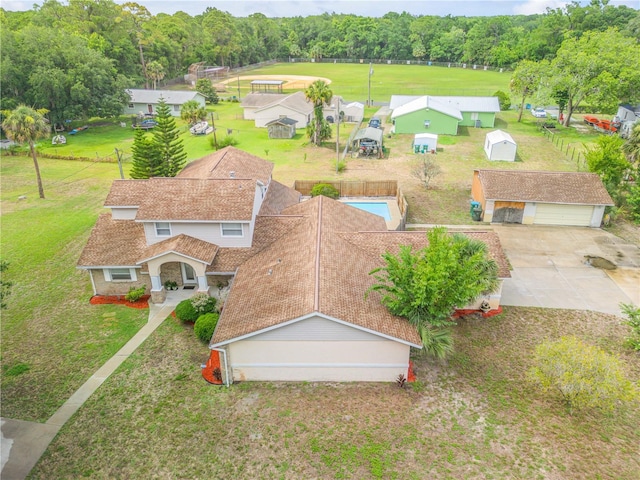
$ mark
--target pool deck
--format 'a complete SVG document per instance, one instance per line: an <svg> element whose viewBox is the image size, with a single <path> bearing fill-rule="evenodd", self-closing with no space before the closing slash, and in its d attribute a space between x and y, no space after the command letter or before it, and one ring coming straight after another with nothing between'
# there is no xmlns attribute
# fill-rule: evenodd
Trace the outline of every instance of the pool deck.
<svg viewBox="0 0 640 480"><path fill-rule="evenodd" d="M388 230L393 231L398 230L401 224L402 217L395 197L340 197L339 202L354 202L377 203L385 202L387 204L391 219L386 221L387 227Z"/></svg>

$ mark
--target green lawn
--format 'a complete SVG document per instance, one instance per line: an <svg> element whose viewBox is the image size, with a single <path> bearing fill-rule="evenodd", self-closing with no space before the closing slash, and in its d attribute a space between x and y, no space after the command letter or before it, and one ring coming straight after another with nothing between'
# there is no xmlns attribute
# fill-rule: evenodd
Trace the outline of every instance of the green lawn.
<svg viewBox="0 0 640 480"><path fill-rule="evenodd" d="M640 474L637 456L640 423L637 411L624 411L610 418L594 413L569 418L555 402L537 396L522 379L535 341L573 331L625 356L636 379L640 370L637 357L619 349L624 332L617 319L599 314L513 308L496 320L462 324L456 331L458 352L447 365L418 361L421 384L403 391L391 385L334 384L238 384L227 390L208 386L198 374L208 350L180 325L168 321L107 381L63 430L31 477L36 478L142 478L146 477L289 478L594 478L637 478ZM1 258L11 263L5 278L15 283L0 325L2 346L2 416L43 422L146 322L148 312L112 306L91 306L88 302L92 292L88 275L74 267L113 180L120 177L117 164L105 160L117 147L125 152L125 176L130 166L131 127L92 124L91 129L70 138L64 148L41 143L41 151L93 160L40 159L46 199L39 200L31 158L3 156L1 166ZM469 189L474 168L577 170L581 165L540 131L530 114L518 125L515 112L501 112L496 126L510 132L519 143L519 161L510 164L487 162L481 149L486 129L466 129L457 137L442 137L437 159L444 172L426 192L409 173L416 157L410 153L411 136L384 137L391 155L383 160L348 158L346 172L335 174L335 145L311 146L302 133L291 140L268 140L266 130L253 128L253 122L243 120L239 103L224 102L212 107L219 139L231 130L240 148L275 163L274 178L291 186L295 178L398 179L409 201L410 221L418 223L468 223ZM374 79L391 93L412 93L421 76L442 94L490 95L509 81L505 73L381 65L375 67ZM368 66L350 65L284 64L254 72L317 75L334 79L335 93L362 99L361 68L366 82ZM212 151L209 137L193 137L179 121L190 161ZM578 148L598 137L594 133L556 128L558 137ZM395 75L406 80L407 90L392 82ZM456 74L457 91L452 77L435 78L435 73ZM343 145L350 131L341 127Z"/></svg>

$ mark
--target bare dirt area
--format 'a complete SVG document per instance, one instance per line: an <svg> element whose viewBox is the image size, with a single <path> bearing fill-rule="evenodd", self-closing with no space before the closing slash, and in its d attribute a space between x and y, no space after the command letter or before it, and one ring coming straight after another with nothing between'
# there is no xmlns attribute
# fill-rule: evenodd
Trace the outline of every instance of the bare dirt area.
<svg viewBox="0 0 640 480"><path fill-rule="evenodd" d="M293 75L247 75L233 78L220 82L215 86L218 88L225 89L227 84L237 82L235 81L270 80L280 80L284 81L283 88L287 90L294 90L305 89L315 81L318 80L322 80L331 85L331 80L324 77Z"/></svg>
<svg viewBox="0 0 640 480"><path fill-rule="evenodd" d="M570 334L617 354L626 362L630 378L640 378L639 356L621 346L626 329L615 316L590 312L510 307L502 315L485 320L473 315L461 318L455 330L456 353L445 363L414 357L419 382L400 388L391 380L387 383L274 382L234 384L231 388L211 386L200 377L199 362L206 357L206 347L195 339L192 331L171 318L114 374L63 429L32 473L32 478L201 478L206 477L247 479L346 478L518 478L573 479L602 478L636 479L640 474L640 461L638 456L640 408L620 409L610 416L594 411L568 413L558 397L541 395L526 378L535 346L543 340Z"/></svg>

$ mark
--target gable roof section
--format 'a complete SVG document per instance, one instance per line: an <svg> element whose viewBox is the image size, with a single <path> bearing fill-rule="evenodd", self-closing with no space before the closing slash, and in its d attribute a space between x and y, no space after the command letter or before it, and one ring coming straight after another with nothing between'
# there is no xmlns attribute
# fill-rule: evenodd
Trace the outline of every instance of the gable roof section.
<svg viewBox="0 0 640 480"><path fill-rule="evenodd" d="M157 104L162 96L166 104L176 104L181 105L190 100L193 100L197 97L202 95L195 91L163 90L128 89L127 92L130 95L132 103L140 103Z"/></svg>
<svg viewBox="0 0 640 480"><path fill-rule="evenodd" d="M284 107L305 115L307 115L313 112L313 104L306 99L304 92L299 91L284 98L276 101L264 106L257 108L255 112L263 111L278 106Z"/></svg>
<svg viewBox="0 0 640 480"><path fill-rule="evenodd" d="M432 96L431 98L443 104L456 108L462 112L476 112L480 113L485 112L492 112L496 113L500 112L499 99L493 96L489 97L473 96Z"/></svg>
<svg viewBox="0 0 640 480"><path fill-rule="evenodd" d="M148 180L146 179L118 179L113 181L111 187L104 204L105 207L137 207L143 202L146 195L147 184Z"/></svg>
<svg viewBox="0 0 640 480"><path fill-rule="evenodd" d="M405 104L415 100L421 97L420 95L392 95L390 101L389 107L392 111L401 106Z"/></svg>
<svg viewBox="0 0 640 480"><path fill-rule="evenodd" d="M517 171L477 169L478 177L484 191L485 199L511 201L590 205L613 205L613 201L604 186L599 176L593 173L575 172L518 171Z"/></svg>
<svg viewBox="0 0 640 480"><path fill-rule="evenodd" d="M393 110L391 117L392 119L412 113L421 110L433 109L434 110L459 120L463 119L461 112L457 107L440 101L431 96L423 96L400 106Z"/></svg>
<svg viewBox="0 0 640 480"><path fill-rule="evenodd" d="M286 125L294 125L299 122L298 121L287 117L282 117L284 118L279 118L268 122L267 121L266 126L277 125L275 124Z"/></svg>
<svg viewBox="0 0 640 480"><path fill-rule="evenodd" d="M516 144L512 137L507 133L501 130L497 130L487 133L486 137L492 145L493 144L503 142L507 142L516 145Z"/></svg>
<svg viewBox="0 0 640 480"><path fill-rule="evenodd" d="M207 178L230 179L232 174L236 178L249 178L255 180L259 180L266 186L270 181L274 165L266 160L238 149L230 146L192 162L186 165L177 176L179 178Z"/></svg>
<svg viewBox="0 0 640 480"><path fill-rule="evenodd" d="M100 215L92 230L86 245L82 252L77 264L79 267L135 266L146 248L146 242L143 225L129 220L113 220L110 213L105 213Z"/></svg>
<svg viewBox="0 0 640 480"><path fill-rule="evenodd" d="M228 299L212 340L212 345L221 344L316 313L347 322L353 325L416 345L421 344L416 330L406 320L392 315L375 298L364 299L365 292L373 278L368 275L369 270L378 266L378 260L364 252L353 249L349 243L335 233L339 231L386 230L386 224L382 218L321 196L285 209L282 214L300 216L300 221L282 240L274 243L241 265L234 281L234 287ZM250 296L241 294L245 291L252 291Z"/></svg>
<svg viewBox="0 0 640 480"><path fill-rule="evenodd" d="M260 108L286 98L290 94L268 93L261 93L253 92L246 95L241 102L241 106L244 108Z"/></svg>
<svg viewBox="0 0 640 480"><path fill-rule="evenodd" d="M260 210L259 215L278 215L284 209L300 202L301 196L300 192L297 191L274 180L272 180L268 188Z"/></svg>
<svg viewBox="0 0 640 480"><path fill-rule="evenodd" d="M146 188L146 195L139 207L136 216L136 221L232 221L251 220L252 216L255 193L255 181L248 179L225 179L153 178L147 181Z"/></svg>
<svg viewBox="0 0 640 480"><path fill-rule="evenodd" d="M144 263L154 258L170 253L175 253L207 264L211 264L219 249L217 245L182 234L180 234L147 247L142 254L142 259L138 259L138 264Z"/></svg>

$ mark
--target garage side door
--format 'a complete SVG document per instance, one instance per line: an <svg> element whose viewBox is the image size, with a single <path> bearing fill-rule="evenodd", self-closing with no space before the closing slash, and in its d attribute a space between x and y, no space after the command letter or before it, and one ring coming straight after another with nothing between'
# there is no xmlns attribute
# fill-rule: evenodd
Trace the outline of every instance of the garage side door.
<svg viewBox="0 0 640 480"><path fill-rule="evenodd" d="M536 211L533 224L550 225L579 226L589 226L592 217L594 206L574 205L544 204L537 204Z"/></svg>

